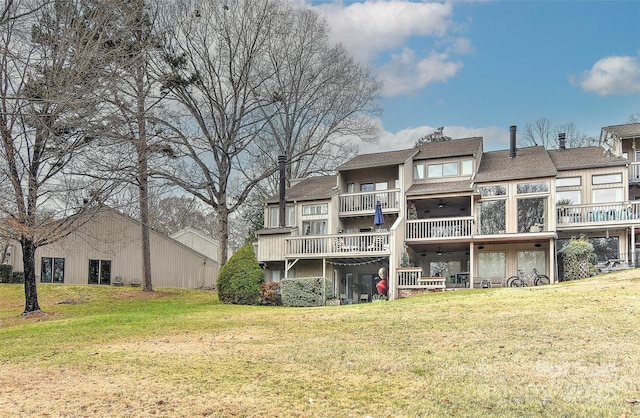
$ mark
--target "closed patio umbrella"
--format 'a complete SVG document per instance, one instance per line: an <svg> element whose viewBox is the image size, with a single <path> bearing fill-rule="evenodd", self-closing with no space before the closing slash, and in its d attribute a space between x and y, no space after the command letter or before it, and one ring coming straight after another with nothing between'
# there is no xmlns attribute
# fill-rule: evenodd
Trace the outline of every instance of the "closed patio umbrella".
<svg viewBox="0 0 640 418"><path fill-rule="evenodd" d="M382 211L382 209L380 201L377 201L375 211L374 220L374 224L378 227L379 227L384 224L384 219Z"/></svg>

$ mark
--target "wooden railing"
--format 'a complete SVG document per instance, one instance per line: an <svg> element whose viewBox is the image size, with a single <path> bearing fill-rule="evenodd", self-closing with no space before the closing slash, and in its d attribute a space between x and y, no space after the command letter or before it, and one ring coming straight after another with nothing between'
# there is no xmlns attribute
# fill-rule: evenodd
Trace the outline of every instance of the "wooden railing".
<svg viewBox="0 0 640 418"><path fill-rule="evenodd" d="M473 233L473 217L453 217L449 218L424 219L412 220L408 220L406 224L405 237L406 240L415 240L447 238L469 238Z"/></svg>
<svg viewBox="0 0 640 418"><path fill-rule="evenodd" d="M341 214L360 213L369 213L373 215L376 207L376 203L379 201L383 210L399 210L399 189L394 189L392 190L388 190L354 193L341 195L339 201L339 210Z"/></svg>
<svg viewBox="0 0 640 418"><path fill-rule="evenodd" d="M640 218L640 201L627 201L608 204L593 204L569 205L557 207L557 224L559 227L568 226L575 226L578 224L623 224L637 222Z"/></svg>
<svg viewBox="0 0 640 418"><path fill-rule="evenodd" d="M388 255L390 252L390 236L388 231L383 232L373 232L360 234L310 235L288 237L285 239L286 257L322 256L336 257L343 255L355 256L358 255Z"/></svg>
<svg viewBox="0 0 640 418"><path fill-rule="evenodd" d="M396 269L397 277L397 285L398 289L430 289L428 290L442 289L446 288L446 277L426 277L422 276L422 269L419 267L403 267Z"/></svg>

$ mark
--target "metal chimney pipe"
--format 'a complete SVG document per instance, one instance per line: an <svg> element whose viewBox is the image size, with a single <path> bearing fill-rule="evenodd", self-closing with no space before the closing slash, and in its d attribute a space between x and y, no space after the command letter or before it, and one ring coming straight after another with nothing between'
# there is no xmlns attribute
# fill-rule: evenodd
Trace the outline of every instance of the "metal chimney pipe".
<svg viewBox="0 0 640 418"><path fill-rule="evenodd" d="M286 201L285 197L286 177L286 156L280 155L278 159L280 181L279 186L279 226L283 229L286 225Z"/></svg>
<svg viewBox="0 0 640 418"><path fill-rule="evenodd" d="M559 148L561 150L565 150L566 148L566 134L564 133L560 133L558 134Z"/></svg>
<svg viewBox="0 0 640 418"><path fill-rule="evenodd" d="M510 152L509 157L511 158L515 158L516 156L516 127L517 126L514 125L510 126Z"/></svg>

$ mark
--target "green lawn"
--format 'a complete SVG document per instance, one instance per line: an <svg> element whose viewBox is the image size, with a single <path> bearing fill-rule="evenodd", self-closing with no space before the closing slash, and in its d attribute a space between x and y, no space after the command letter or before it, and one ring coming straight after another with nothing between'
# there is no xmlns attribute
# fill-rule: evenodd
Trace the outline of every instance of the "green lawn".
<svg viewBox="0 0 640 418"><path fill-rule="evenodd" d="M460 290L380 303L318 308L253 307L221 305L210 291L161 289L149 295L133 288L39 285L39 301L44 313L20 318L25 300L21 285L0 285L0 416L185 416L406 417L429 416L506 417L640 417L640 270L631 270L587 280L535 288Z"/></svg>

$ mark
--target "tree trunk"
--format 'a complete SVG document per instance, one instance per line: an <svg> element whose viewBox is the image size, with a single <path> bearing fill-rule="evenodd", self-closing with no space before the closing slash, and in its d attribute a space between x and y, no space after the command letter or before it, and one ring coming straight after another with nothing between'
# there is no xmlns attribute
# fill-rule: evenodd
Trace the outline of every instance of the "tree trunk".
<svg viewBox="0 0 640 418"><path fill-rule="evenodd" d="M40 311L38 300L36 284L35 263L35 246L32 238L22 237L21 244L23 255L24 284L25 296L25 308L23 315L33 312Z"/></svg>
<svg viewBox="0 0 640 418"><path fill-rule="evenodd" d="M218 215L217 230L219 246L219 262L221 267L225 264L228 258L229 225L229 213L228 209L226 205L226 201L218 206Z"/></svg>

